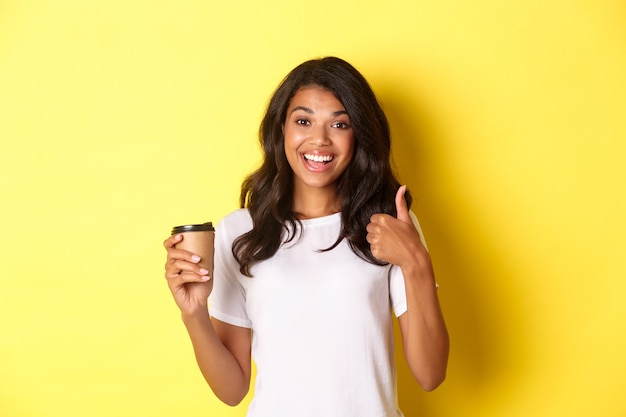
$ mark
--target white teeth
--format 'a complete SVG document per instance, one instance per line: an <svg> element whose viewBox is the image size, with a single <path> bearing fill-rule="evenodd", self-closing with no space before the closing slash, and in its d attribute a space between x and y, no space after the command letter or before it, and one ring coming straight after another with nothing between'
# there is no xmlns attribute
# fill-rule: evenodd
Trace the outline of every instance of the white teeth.
<svg viewBox="0 0 626 417"><path fill-rule="evenodd" d="M328 162L332 161L333 157L329 155L322 155L308 154L304 154L305 159L310 160L316 162Z"/></svg>

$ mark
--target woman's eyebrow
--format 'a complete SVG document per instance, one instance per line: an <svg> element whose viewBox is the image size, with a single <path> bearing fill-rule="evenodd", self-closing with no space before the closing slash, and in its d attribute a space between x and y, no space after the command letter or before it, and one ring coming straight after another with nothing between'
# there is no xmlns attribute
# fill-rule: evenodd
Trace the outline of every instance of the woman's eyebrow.
<svg viewBox="0 0 626 417"><path fill-rule="evenodd" d="M315 112L310 108L303 106L297 106L293 108L290 113L292 113L296 111L301 110L307 113L312 114Z"/></svg>
<svg viewBox="0 0 626 417"><path fill-rule="evenodd" d="M292 109L290 113L292 113L299 110L303 111L309 114L314 114L315 112L310 108L303 106L297 106ZM345 110L340 110L332 113L333 118L334 117L345 114L347 115L349 113Z"/></svg>

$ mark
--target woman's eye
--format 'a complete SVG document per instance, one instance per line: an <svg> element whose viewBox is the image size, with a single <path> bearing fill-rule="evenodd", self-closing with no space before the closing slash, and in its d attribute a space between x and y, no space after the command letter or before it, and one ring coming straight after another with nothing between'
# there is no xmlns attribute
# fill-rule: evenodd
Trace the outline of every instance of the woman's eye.
<svg viewBox="0 0 626 417"><path fill-rule="evenodd" d="M343 122L337 122L333 123L332 127L342 129L347 129L351 126L347 123Z"/></svg>
<svg viewBox="0 0 626 417"><path fill-rule="evenodd" d="M296 124L305 126L309 124L309 121L305 119L297 119L295 122Z"/></svg>

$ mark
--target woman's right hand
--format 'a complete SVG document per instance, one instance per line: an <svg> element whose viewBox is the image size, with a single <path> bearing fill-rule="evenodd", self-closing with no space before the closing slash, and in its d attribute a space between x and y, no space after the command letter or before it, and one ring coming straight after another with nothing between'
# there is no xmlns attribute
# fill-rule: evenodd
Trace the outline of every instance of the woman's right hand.
<svg viewBox="0 0 626 417"><path fill-rule="evenodd" d="M175 245L181 242L184 237L180 234L176 234L165 240L163 244L167 252L167 260L165 266L165 278L167 279L168 285L176 303L184 315L207 314L207 299L212 290L213 282L209 274L210 272L198 265L201 256L182 249L176 249Z"/></svg>

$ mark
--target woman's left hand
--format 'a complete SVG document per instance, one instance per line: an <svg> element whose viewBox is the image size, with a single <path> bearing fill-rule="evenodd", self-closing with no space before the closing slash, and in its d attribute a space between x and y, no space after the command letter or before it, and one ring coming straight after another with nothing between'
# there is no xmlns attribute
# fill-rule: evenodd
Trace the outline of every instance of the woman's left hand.
<svg viewBox="0 0 626 417"><path fill-rule="evenodd" d="M373 215L367 228L367 240L370 244L372 254L379 259L399 266L403 268L410 267L424 268L431 270L430 258L426 249L422 243L418 232L411 219L404 195L407 187L403 185L398 189L395 199L397 211L397 217L381 213Z"/></svg>

